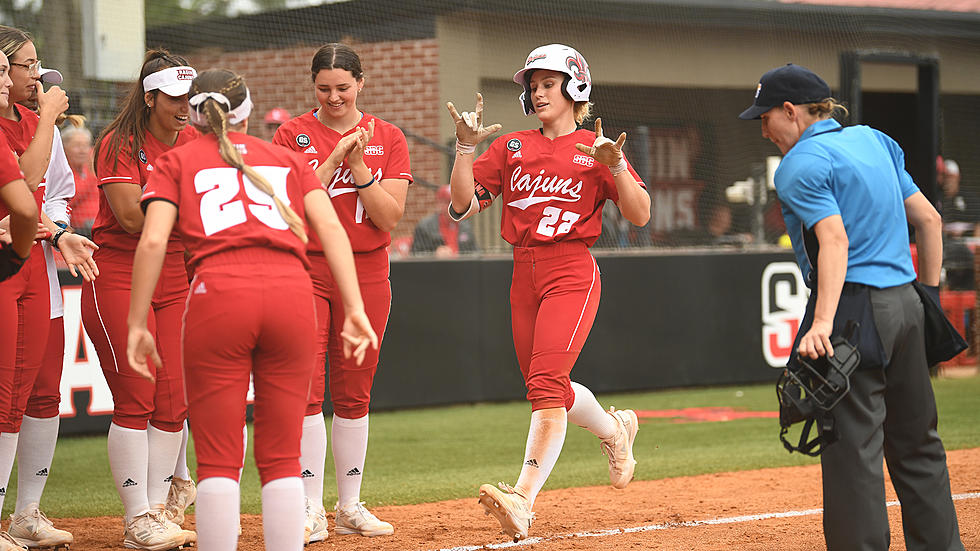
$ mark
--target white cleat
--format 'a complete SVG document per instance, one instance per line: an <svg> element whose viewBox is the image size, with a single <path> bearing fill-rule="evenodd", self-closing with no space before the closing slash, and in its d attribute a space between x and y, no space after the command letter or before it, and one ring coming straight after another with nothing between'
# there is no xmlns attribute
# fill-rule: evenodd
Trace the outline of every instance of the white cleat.
<svg viewBox="0 0 980 551"><path fill-rule="evenodd" d="M624 410L618 411L611 407L608 413L616 419L618 426L616 434L610 438L601 441L601 451L608 457L610 483L614 488L621 489L626 487L633 478L636 464L633 454L633 445L638 429L638 418L633 410Z"/></svg>
<svg viewBox="0 0 980 551"><path fill-rule="evenodd" d="M71 533L54 527L53 523L38 508L37 503L31 503L21 512L10 516L11 521L9 529L9 536L18 544L33 549L39 548L52 549L65 549L73 543L73 537Z"/></svg>
<svg viewBox="0 0 980 551"><path fill-rule="evenodd" d="M389 523L380 520L366 509L363 502L357 502L342 508L335 506L335 531L339 535L357 534L370 537L394 534L393 526Z"/></svg>
<svg viewBox="0 0 980 551"><path fill-rule="evenodd" d="M131 549L136 549L144 551L170 551L174 549L182 549L185 544L196 542L196 533L184 530L174 523L166 519L163 513L158 511L150 511L134 518L126 527L124 538L124 547Z"/></svg>
<svg viewBox="0 0 980 551"><path fill-rule="evenodd" d="M197 492L196 485L193 480L186 480L175 477L172 477L171 484L164 509L169 520L178 525L183 525L185 518L185 511L196 499Z"/></svg>
<svg viewBox="0 0 980 551"><path fill-rule="evenodd" d="M482 484L479 490L479 503L485 508L485 514L492 514L500 524L502 531L516 543L527 538L529 530L535 515L530 509L527 498L519 493L512 487L501 482L495 487L490 484Z"/></svg>
<svg viewBox="0 0 980 551"><path fill-rule="evenodd" d="M325 540L328 538L328 523L326 513L323 505L306 498L306 518L304 536L304 545Z"/></svg>

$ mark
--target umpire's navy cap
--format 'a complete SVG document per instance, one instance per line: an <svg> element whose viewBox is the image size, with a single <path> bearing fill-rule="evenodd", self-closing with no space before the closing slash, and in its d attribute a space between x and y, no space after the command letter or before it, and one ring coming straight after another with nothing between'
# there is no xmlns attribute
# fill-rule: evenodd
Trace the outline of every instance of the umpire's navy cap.
<svg viewBox="0 0 980 551"><path fill-rule="evenodd" d="M765 73L761 78L757 87L753 105L739 115L740 119L748 120L757 119L767 111L788 101L795 105L819 102L831 97L830 89L826 82L816 74L804 67L789 63L784 66L773 69Z"/></svg>

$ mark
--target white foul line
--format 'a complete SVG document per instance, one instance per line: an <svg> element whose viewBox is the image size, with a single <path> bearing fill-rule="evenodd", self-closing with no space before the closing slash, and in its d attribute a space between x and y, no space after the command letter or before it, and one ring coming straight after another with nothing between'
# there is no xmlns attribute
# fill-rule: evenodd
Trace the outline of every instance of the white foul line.
<svg viewBox="0 0 980 551"><path fill-rule="evenodd" d="M782 512L719 518L691 521L675 522L619 529L600 530L567 534L562 534L543 537L531 537L516 543L510 541L496 544L451 547L431 551L477 551L487 549L502 549L571 538L602 537L630 533L672 529L676 528L739 523L779 518L784 518L815 515L823 513L821 508L807 510ZM980 498L980 491L952 495L953 500L975 499ZM885 503L889 507L899 505L899 501L889 501Z"/></svg>

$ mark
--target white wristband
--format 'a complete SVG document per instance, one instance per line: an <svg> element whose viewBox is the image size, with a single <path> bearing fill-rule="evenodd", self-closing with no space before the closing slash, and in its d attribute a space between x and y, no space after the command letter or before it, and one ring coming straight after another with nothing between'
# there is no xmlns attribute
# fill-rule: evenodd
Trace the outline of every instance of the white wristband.
<svg viewBox="0 0 980 551"><path fill-rule="evenodd" d="M475 153L476 145L471 145L463 144L457 140L456 145L456 149L457 153L462 154L471 154Z"/></svg>
<svg viewBox="0 0 980 551"><path fill-rule="evenodd" d="M618 164L609 167L611 173L614 177L627 170L627 163L625 157L621 157L621 158Z"/></svg>

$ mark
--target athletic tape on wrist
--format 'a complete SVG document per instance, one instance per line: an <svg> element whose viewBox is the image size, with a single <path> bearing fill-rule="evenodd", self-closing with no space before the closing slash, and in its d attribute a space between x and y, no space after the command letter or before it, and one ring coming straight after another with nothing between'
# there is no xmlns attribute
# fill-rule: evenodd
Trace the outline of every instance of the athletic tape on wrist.
<svg viewBox="0 0 980 551"><path fill-rule="evenodd" d="M457 153L464 154L471 154L475 153L476 145L463 144L457 139L456 145L456 149Z"/></svg>
<svg viewBox="0 0 980 551"><path fill-rule="evenodd" d="M623 172L627 170L627 165L625 157L621 157L621 158L618 164L609 167L611 172L612 176L616 176Z"/></svg>

